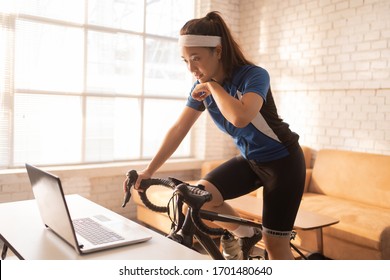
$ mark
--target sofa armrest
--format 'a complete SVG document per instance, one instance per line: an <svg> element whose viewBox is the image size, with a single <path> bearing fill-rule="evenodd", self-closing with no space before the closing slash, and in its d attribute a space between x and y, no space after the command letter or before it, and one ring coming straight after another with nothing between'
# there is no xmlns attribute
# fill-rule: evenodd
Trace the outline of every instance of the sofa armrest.
<svg viewBox="0 0 390 280"><path fill-rule="evenodd" d="M310 184L312 173L312 169L310 168L311 169L306 169L306 176L305 183L304 192L308 192L308 189Z"/></svg>

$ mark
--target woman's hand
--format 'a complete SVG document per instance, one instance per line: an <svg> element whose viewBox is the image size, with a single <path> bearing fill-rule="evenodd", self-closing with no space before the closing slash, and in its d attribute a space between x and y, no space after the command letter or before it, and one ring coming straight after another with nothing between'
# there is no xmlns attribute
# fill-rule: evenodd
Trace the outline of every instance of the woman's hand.
<svg viewBox="0 0 390 280"><path fill-rule="evenodd" d="M260 110L264 102L262 97L258 94L254 92L247 92L239 99L236 98L227 93L225 89L216 81L210 79L210 81L196 85L191 94L194 99L198 101L203 101L207 96L212 95L218 107L222 114L230 123L236 127L241 128L247 126L256 116Z"/></svg>
<svg viewBox="0 0 390 280"><path fill-rule="evenodd" d="M141 181L145 179L150 179L152 175L146 169L139 172L138 173L138 177L136 182L133 188L139 192L143 192L144 190L140 188Z"/></svg>
<svg viewBox="0 0 390 280"><path fill-rule="evenodd" d="M203 83L196 85L191 94L192 98L193 98L198 101L203 101L207 96L211 95L211 92L209 88L209 82L205 82L207 83Z"/></svg>
<svg viewBox="0 0 390 280"><path fill-rule="evenodd" d="M145 190L141 189L140 188L140 184L142 180L146 179L150 179L152 175L153 174L148 174L150 173L146 170L141 170L143 171L137 172L138 177L136 183L135 181L134 189L138 191L138 192L142 192ZM130 178L126 178L126 179L123 183L123 191L126 192L127 185L128 183L128 179Z"/></svg>

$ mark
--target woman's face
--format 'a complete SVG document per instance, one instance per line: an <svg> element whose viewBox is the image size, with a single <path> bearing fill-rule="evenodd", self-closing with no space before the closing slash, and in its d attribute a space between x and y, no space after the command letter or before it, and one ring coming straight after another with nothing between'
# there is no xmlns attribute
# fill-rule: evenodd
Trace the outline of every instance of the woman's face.
<svg viewBox="0 0 390 280"><path fill-rule="evenodd" d="M221 46L217 46L216 48L212 49L205 47L181 47L181 55L183 60L186 64L188 69L200 83L204 83L213 79L219 82L222 82L224 78L224 74L221 59Z"/></svg>

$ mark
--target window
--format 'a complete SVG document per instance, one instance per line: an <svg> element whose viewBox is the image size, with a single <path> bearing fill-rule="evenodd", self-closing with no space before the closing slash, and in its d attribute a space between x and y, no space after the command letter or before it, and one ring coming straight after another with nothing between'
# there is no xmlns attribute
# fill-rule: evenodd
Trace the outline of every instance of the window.
<svg viewBox="0 0 390 280"><path fill-rule="evenodd" d="M186 21L194 16L194 0L16 0L0 2L0 168L18 167L28 162L38 165L74 164L147 159L155 153L165 133L185 104L192 78L181 61L177 41L179 30ZM191 157L191 141L188 135L173 157Z"/></svg>

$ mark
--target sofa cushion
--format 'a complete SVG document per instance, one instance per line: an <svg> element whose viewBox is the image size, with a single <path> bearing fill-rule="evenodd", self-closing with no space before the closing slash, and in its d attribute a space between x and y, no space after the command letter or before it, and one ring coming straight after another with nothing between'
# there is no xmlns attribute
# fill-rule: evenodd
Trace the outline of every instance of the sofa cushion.
<svg viewBox="0 0 390 280"><path fill-rule="evenodd" d="M317 154L308 191L353 201L390 209L390 156L338 150L320 150Z"/></svg>
<svg viewBox="0 0 390 280"><path fill-rule="evenodd" d="M345 242L357 244L364 247L371 248L381 251L383 259L390 259L390 243L387 241L390 240L390 211L380 207L368 205L361 203L323 195L311 193L306 193L303 198L301 204L301 208L306 210L311 211L336 218L341 221L337 224L323 229L324 234L340 240L344 240Z"/></svg>

